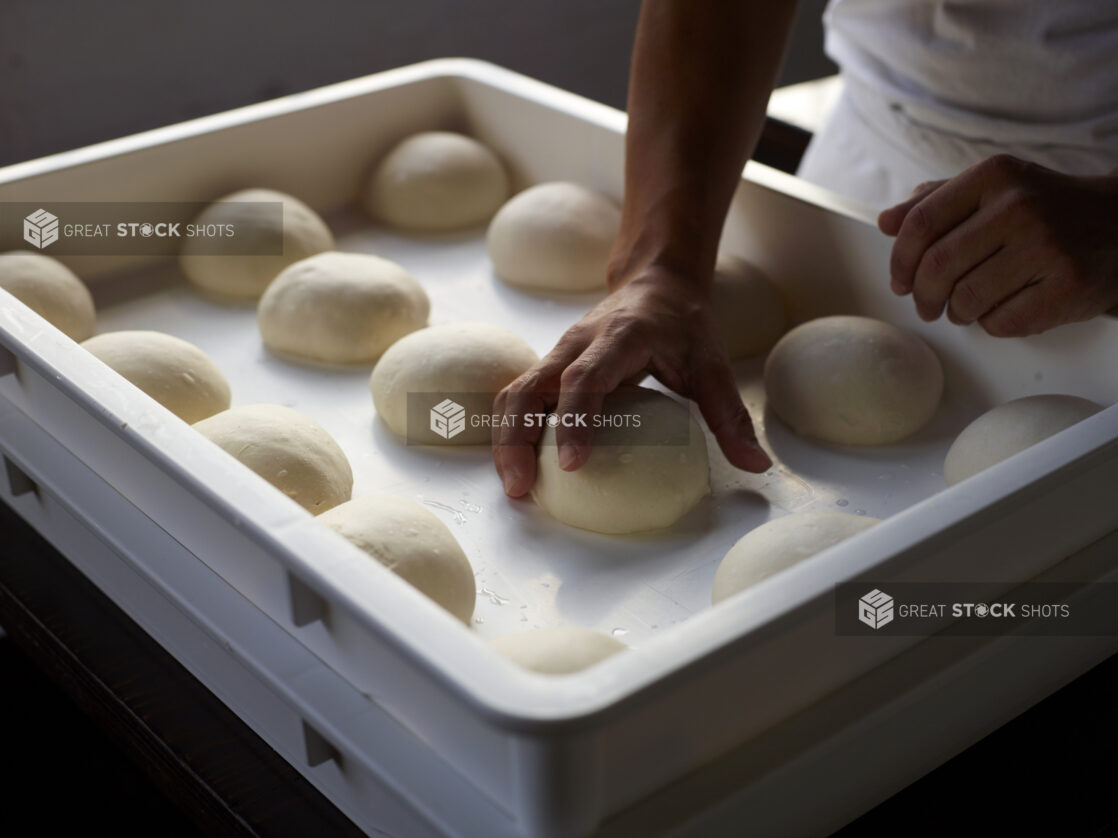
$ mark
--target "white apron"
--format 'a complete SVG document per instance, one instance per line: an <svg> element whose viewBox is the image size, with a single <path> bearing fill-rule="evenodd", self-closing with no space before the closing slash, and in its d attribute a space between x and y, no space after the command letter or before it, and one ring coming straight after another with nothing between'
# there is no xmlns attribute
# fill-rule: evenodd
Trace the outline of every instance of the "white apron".
<svg viewBox="0 0 1118 838"><path fill-rule="evenodd" d="M901 201L919 182L950 177L988 156L1003 152L1072 174L1103 174L1118 168L1118 2L1114 0L831 0L825 15L827 53L841 66L845 89L835 109L813 139L798 172L800 176L880 209Z"/></svg>

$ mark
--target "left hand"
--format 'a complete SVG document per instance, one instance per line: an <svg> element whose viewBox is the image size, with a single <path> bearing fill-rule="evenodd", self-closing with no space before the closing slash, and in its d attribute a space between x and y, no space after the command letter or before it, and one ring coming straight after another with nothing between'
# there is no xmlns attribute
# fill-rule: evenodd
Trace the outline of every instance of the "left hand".
<svg viewBox="0 0 1118 838"><path fill-rule="evenodd" d="M983 161L949 180L920 184L907 200L881 213L877 222L883 233L895 237L890 266L892 290L899 295L912 294L921 319L936 320L944 311L955 324L979 323L990 335L1002 337L1036 334L1066 323L1087 320L1118 305L1118 179L1116 175L1088 177L1066 175L1001 154Z"/></svg>

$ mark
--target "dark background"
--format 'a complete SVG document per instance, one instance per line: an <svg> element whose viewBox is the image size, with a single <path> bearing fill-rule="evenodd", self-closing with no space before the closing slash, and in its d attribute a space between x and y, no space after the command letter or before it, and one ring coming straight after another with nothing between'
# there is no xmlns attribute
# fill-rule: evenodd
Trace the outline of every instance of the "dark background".
<svg viewBox="0 0 1118 838"><path fill-rule="evenodd" d="M640 0L331 0L194 0L179 3L154 0L0 0L0 166L431 58L471 57L484 59L617 107L624 107L630 49ZM833 73L835 68L822 54L821 0L800 0L797 22L781 81L782 85Z"/></svg>

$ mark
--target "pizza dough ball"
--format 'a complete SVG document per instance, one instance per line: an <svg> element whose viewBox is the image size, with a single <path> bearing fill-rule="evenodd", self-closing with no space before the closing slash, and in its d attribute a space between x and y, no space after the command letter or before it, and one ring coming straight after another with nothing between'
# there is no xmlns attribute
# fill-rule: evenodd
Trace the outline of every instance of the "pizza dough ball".
<svg viewBox="0 0 1118 838"><path fill-rule="evenodd" d="M602 415L639 417L640 427L596 427L590 458L577 470L569 472L559 468L555 428L548 424L539 445L537 477L531 494L536 503L553 517L569 525L601 533L624 534L669 527L687 513L709 490L709 464L704 434L685 406L658 392L637 387L632 391L618 391L606 397Z"/></svg>
<svg viewBox="0 0 1118 838"><path fill-rule="evenodd" d="M0 286L72 339L81 342L93 334L95 321L94 303L87 288L73 272L60 262L46 255L21 251L0 254Z"/></svg>
<svg viewBox="0 0 1118 838"><path fill-rule="evenodd" d="M736 256L721 255L716 265L712 290L713 309L722 339L732 360L756 356L768 351L784 332L787 327L787 319L782 295L758 267Z"/></svg>
<svg viewBox="0 0 1118 838"><path fill-rule="evenodd" d="M490 443L492 430L487 426L472 426L471 417L490 414L496 393L537 362L538 356L526 342L511 331L488 323L464 322L430 327L412 333L391 346L376 365L369 381L376 412L395 433L413 443L465 445ZM447 399L455 403L453 411L438 411L443 420L439 431L431 430L432 410ZM412 423L408 424L409 406L413 413Z"/></svg>
<svg viewBox="0 0 1118 838"><path fill-rule="evenodd" d="M346 538L462 621L467 623L473 614L476 597L476 585L473 572L464 552L447 526L428 509L410 499L386 494L376 494L353 499L323 513L319 520Z"/></svg>
<svg viewBox="0 0 1118 838"><path fill-rule="evenodd" d="M194 428L313 514L318 514L350 499L353 477L347 457L328 432L310 418L283 406L267 404L256 404L231 408L195 424Z"/></svg>
<svg viewBox="0 0 1118 838"><path fill-rule="evenodd" d="M367 190L366 205L373 216L399 228L421 231L447 231L479 225L489 220L509 195L509 180L502 163L490 149L470 137L450 132L435 131L416 134L397 144L378 165Z"/></svg>
<svg viewBox="0 0 1118 838"><path fill-rule="evenodd" d="M246 300L258 298L271 281L288 265L315 254L333 249L334 239L329 229L320 217L304 203L289 195L268 189L248 189L225 196L204 209L192 223L196 225L233 225L239 254L213 253L213 239L186 238L180 253L180 266L187 279L201 290L218 297ZM276 214L273 208L260 206L262 202L282 204L282 215ZM205 247L210 253L200 252Z"/></svg>
<svg viewBox="0 0 1118 838"><path fill-rule="evenodd" d="M402 267L388 260L365 254L326 252L301 260L284 269L267 288L258 305L258 324L264 344L277 354L330 363L365 363L374 361L392 344L403 336L423 327L429 312L429 300L421 285Z"/></svg>
<svg viewBox="0 0 1118 838"><path fill-rule="evenodd" d="M194 423L228 408L230 404L230 389L227 381L217 365L201 350L189 342L167 334L153 331L119 331L97 335L81 343L84 348L184 421Z"/></svg>
<svg viewBox="0 0 1118 838"><path fill-rule="evenodd" d="M577 672L628 648L625 644L612 637L593 630L575 626L560 626L531 630L494 639L490 644L493 649L521 667L544 674L565 674Z"/></svg>
<svg viewBox="0 0 1118 838"><path fill-rule="evenodd" d="M1102 406L1086 399L1068 395L1037 395L1014 400L991 409L970 423L958 436L949 450L944 463L944 477L947 485L953 485L1103 410Z"/></svg>
<svg viewBox="0 0 1118 838"><path fill-rule="evenodd" d="M828 511L804 511L790 514L770 521L749 532L728 551L716 571L711 602L716 603L846 539L878 523L879 519Z"/></svg>
<svg viewBox="0 0 1118 838"><path fill-rule="evenodd" d="M844 445L879 445L895 442L917 431L931 419L939 403L944 383L941 362L928 345L917 336L885 322L858 316L830 316L810 321L791 330L777 343L766 360L764 376L768 403L776 414L801 435Z"/></svg>
<svg viewBox="0 0 1118 838"><path fill-rule="evenodd" d="M605 288L608 259L620 224L620 211L613 201L581 185L567 182L550 182L529 188L510 199L496 214L488 229L488 250L496 274L507 283L536 290L583 292Z"/></svg>

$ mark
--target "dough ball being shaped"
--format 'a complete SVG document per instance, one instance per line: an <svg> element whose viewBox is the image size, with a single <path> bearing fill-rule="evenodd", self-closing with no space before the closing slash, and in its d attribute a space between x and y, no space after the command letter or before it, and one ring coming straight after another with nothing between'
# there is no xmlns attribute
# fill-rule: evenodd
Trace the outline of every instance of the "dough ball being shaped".
<svg viewBox="0 0 1118 838"><path fill-rule="evenodd" d="M286 407L268 404L257 404L231 408L195 424L194 428L309 511L316 515L350 499L353 479L349 462L339 446L326 430L309 418Z"/></svg>
<svg viewBox="0 0 1118 838"><path fill-rule="evenodd" d="M258 325L264 344L276 354L314 361L343 364L373 362L399 338L423 327L429 312L429 299L419 282L397 263L371 255L351 253L325 252L306 258L285 268L266 289L258 305Z"/></svg>
<svg viewBox="0 0 1118 838"><path fill-rule="evenodd" d="M420 231L445 231L477 226L489 220L509 195L509 180L502 163L490 149L469 137L454 132L421 132L400 142L379 163L367 191L366 205L373 216L399 228Z"/></svg>
<svg viewBox="0 0 1118 838"><path fill-rule="evenodd" d="M916 335L879 320L854 316L830 316L810 321L791 330L777 343L766 360L764 376L768 402L776 414L799 434L838 444L863 446L887 444L903 439L924 426L933 417L943 390L943 368L933 350Z"/></svg>
<svg viewBox="0 0 1118 838"><path fill-rule="evenodd" d="M42 254L20 251L0 253L0 286L22 302L73 340L81 342L93 334L95 322L95 309L89 290L73 272L59 261Z"/></svg>
<svg viewBox="0 0 1118 838"><path fill-rule="evenodd" d="M414 332L395 343L384 353L371 374L370 388L377 413L394 433L413 443L463 445L491 443L491 429L486 426L472 427L471 416L491 414L495 394L537 362L538 356L526 342L514 333L494 325L476 322L462 322L430 327ZM455 423L455 415L446 415L445 435L431 429L431 410L448 398L464 409L461 423ZM409 427L409 405L414 413Z"/></svg>
<svg viewBox="0 0 1118 838"><path fill-rule="evenodd" d="M561 626L531 630L494 639L489 643L494 650L520 666L533 671L546 674L565 674L577 672L628 648L625 644L612 637L593 630L575 626Z"/></svg>
<svg viewBox="0 0 1118 838"><path fill-rule="evenodd" d="M970 423L958 436L947 453L944 465L944 477L948 486L953 485L1101 411L1102 406L1086 399L1068 395L1037 395L1014 400L991 409Z"/></svg>
<svg viewBox="0 0 1118 838"><path fill-rule="evenodd" d="M746 534L726 553L715 574L711 602L716 603L846 539L878 523L879 519L828 511L807 511L794 513L769 521Z"/></svg>
<svg viewBox="0 0 1118 838"><path fill-rule="evenodd" d="M758 267L736 256L722 254L717 261L712 289L713 309L722 339L732 360L756 356L768 351L788 328L784 303L779 291Z"/></svg>
<svg viewBox="0 0 1118 838"><path fill-rule="evenodd" d="M309 256L333 249L334 239L329 229L320 217L304 203L289 195L268 189L248 189L225 196L202 211L193 223L197 225L234 225L238 249L252 249L255 242L261 252L230 254L198 252L207 240L199 238L186 238L180 254L180 266L187 279L201 290L220 298L247 300L258 298L271 281L286 267ZM259 202L282 203L282 222L273 209L261 207ZM275 253L277 239L282 243L282 252ZM211 239L207 244L211 252L214 247Z"/></svg>
<svg viewBox="0 0 1118 838"><path fill-rule="evenodd" d="M496 275L510 284L536 290L581 292L605 288L607 263L620 223L620 210L609 198L575 183L550 182L528 188L505 203L493 219L488 230L488 250Z"/></svg>
<svg viewBox="0 0 1118 838"><path fill-rule="evenodd" d="M447 526L427 508L410 499L386 494L376 494L353 499L323 513L319 520L346 538L462 621L467 623L473 614L476 598L476 584L472 569L464 552Z"/></svg>
<svg viewBox="0 0 1118 838"><path fill-rule="evenodd" d="M539 446L537 477L531 494L537 505L564 524L601 533L624 534L670 527L709 492L709 467L705 436L686 408L660 392L639 388L634 391L618 391L606 397L602 414L619 417L631 415L640 417L640 427L600 427L595 430L590 457L578 470L567 472L559 467L555 427L546 427Z"/></svg>
<svg viewBox="0 0 1118 838"><path fill-rule="evenodd" d="M120 331L100 334L83 342L81 346L184 421L192 424L230 407L230 390L228 382L216 364L201 350L189 342L167 334L153 331Z"/></svg>

